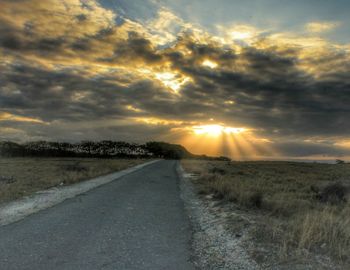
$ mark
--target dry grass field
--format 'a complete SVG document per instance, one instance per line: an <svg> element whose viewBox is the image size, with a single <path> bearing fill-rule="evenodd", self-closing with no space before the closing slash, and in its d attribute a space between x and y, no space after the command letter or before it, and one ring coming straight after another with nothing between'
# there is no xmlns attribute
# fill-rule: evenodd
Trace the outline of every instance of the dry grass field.
<svg viewBox="0 0 350 270"><path fill-rule="evenodd" d="M92 178L128 168L147 161L140 159L98 159L76 158L0 158L0 203L10 201L33 193L37 191L61 185L67 185Z"/></svg>
<svg viewBox="0 0 350 270"><path fill-rule="evenodd" d="M263 244L272 243L277 245L281 256L287 256L305 251L332 257L334 260L344 262L350 260L350 207L349 198L350 176L350 164L339 164L335 165L327 164L284 162L236 162L202 161L185 160L181 163L186 172L197 175L193 180L200 194L211 194L213 198L220 201L234 204L255 216L257 226L250 232L254 240Z"/></svg>

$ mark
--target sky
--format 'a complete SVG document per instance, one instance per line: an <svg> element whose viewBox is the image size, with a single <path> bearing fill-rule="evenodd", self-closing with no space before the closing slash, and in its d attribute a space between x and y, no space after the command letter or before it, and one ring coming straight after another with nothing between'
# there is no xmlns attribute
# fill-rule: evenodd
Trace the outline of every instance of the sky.
<svg viewBox="0 0 350 270"><path fill-rule="evenodd" d="M140 143L156 140L182 144L192 153L212 155L225 155L237 160L258 159L350 159L350 21L350 2L346 0L244 0L190 0L0 0L0 139L22 142L37 140L62 141L103 140L121 140Z"/></svg>

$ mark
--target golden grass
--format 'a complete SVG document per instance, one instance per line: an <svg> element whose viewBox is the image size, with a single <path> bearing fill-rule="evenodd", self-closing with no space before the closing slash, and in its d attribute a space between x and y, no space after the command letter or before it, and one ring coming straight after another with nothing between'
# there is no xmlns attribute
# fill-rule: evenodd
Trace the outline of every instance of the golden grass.
<svg viewBox="0 0 350 270"><path fill-rule="evenodd" d="M7 202L33 193L37 191L60 185L66 185L74 183L121 170L146 162L146 160L138 159L99 159L65 158L0 158L0 202Z"/></svg>
<svg viewBox="0 0 350 270"><path fill-rule="evenodd" d="M279 244L282 252L286 255L293 251L309 250L318 253L326 254L342 260L348 260L350 255L350 204L348 199L350 182L350 164L342 164L336 165L328 164L281 162L231 162L186 160L182 162L185 171L199 175L194 182L198 188L198 192L204 194L213 194L215 198L235 203L248 211L258 215L260 227L256 229L256 238L263 238L262 241L270 240Z"/></svg>

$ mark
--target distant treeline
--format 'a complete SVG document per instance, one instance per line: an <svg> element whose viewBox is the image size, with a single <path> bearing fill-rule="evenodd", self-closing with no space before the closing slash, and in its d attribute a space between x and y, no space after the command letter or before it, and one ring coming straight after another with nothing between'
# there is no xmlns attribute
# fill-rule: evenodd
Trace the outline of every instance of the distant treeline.
<svg viewBox="0 0 350 270"><path fill-rule="evenodd" d="M105 158L154 158L177 159L189 158L194 159L223 160L230 160L229 158L223 157L209 157L205 155L195 155L191 153L184 147L180 145L161 142L149 142L144 144L140 144L117 141L101 141L97 142L91 141L83 141L79 143L56 142L38 141L25 143L21 144L9 141L0 142L0 157L70 157Z"/></svg>

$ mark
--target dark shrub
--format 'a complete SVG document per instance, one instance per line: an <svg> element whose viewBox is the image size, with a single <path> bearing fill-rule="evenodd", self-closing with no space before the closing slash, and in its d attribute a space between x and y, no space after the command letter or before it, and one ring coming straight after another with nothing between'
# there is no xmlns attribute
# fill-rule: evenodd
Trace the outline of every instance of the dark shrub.
<svg viewBox="0 0 350 270"><path fill-rule="evenodd" d="M211 173L217 174L224 175L226 174L226 171L225 170L220 168L215 167L211 169L208 171Z"/></svg>
<svg viewBox="0 0 350 270"><path fill-rule="evenodd" d="M318 193L317 197L320 201L324 203L337 204L341 203L346 202L346 197L347 189L343 184L339 183L332 183L323 188L319 194Z"/></svg>
<svg viewBox="0 0 350 270"><path fill-rule="evenodd" d="M0 176L0 182L4 183L9 184L16 182L16 181L13 176L10 177Z"/></svg>
<svg viewBox="0 0 350 270"><path fill-rule="evenodd" d="M310 188L311 192L318 194L319 192L319 188L317 186L311 185Z"/></svg>
<svg viewBox="0 0 350 270"><path fill-rule="evenodd" d="M263 200L263 196L260 192L256 192L252 194L249 197L247 202L249 207L256 208L260 209L262 206Z"/></svg>

